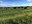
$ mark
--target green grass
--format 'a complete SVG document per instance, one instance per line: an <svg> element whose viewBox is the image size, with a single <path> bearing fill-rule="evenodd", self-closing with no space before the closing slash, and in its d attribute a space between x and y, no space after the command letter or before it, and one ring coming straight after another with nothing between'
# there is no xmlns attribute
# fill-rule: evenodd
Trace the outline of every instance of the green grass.
<svg viewBox="0 0 32 24"><path fill-rule="evenodd" d="M18 8L16 9L10 9L4 10L6 9L0 10L0 24L32 24L32 8L22 9L24 8Z"/></svg>

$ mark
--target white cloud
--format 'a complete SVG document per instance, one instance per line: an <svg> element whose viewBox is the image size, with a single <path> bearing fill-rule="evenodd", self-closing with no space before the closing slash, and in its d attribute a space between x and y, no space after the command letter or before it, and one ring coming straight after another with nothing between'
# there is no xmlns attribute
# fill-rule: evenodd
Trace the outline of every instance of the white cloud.
<svg viewBox="0 0 32 24"><path fill-rule="evenodd" d="M26 0L30 2L32 1L32 0Z"/></svg>
<svg viewBox="0 0 32 24"><path fill-rule="evenodd" d="M32 3L27 4L31 6L32 6Z"/></svg>
<svg viewBox="0 0 32 24"><path fill-rule="evenodd" d="M0 2L4 2L2 1L0 1Z"/></svg>
<svg viewBox="0 0 32 24"><path fill-rule="evenodd" d="M4 1L0 1L0 4L4 3L2 2Z"/></svg>

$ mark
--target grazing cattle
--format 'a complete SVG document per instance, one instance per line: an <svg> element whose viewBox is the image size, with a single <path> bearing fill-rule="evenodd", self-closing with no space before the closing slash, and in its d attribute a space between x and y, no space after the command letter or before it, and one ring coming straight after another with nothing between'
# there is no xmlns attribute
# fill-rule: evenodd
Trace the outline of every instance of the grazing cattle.
<svg viewBox="0 0 32 24"><path fill-rule="evenodd" d="M13 8L16 9L16 7Z"/></svg>
<svg viewBox="0 0 32 24"><path fill-rule="evenodd" d="M21 8L23 8L22 6Z"/></svg>
<svg viewBox="0 0 32 24"><path fill-rule="evenodd" d="M24 9L27 9L27 7L24 7Z"/></svg>
<svg viewBox="0 0 32 24"><path fill-rule="evenodd" d="M20 8L19 6L18 8Z"/></svg>
<svg viewBox="0 0 32 24"><path fill-rule="evenodd" d="M10 8L9 6L8 8Z"/></svg>

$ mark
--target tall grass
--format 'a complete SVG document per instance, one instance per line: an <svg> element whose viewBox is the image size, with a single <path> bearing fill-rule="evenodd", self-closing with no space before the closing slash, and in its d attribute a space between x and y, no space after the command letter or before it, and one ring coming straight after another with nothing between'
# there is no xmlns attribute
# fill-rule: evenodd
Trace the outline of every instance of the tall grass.
<svg viewBox="0 0 32 24"><path fill-rule="evenodd" d="M22 16L21 17L17 17L14 19L10 19L4 20L2 21L1 19L0 24L32 24L32 16Z"/></svg>
<svg viewBox="0 0 32 24"><path fill-rule="evenodd" d="M15 9L6 9L0 10L0 24L32 24L32 7L31 9L29 8L26 9L22 8L19 8Z"/></svg>

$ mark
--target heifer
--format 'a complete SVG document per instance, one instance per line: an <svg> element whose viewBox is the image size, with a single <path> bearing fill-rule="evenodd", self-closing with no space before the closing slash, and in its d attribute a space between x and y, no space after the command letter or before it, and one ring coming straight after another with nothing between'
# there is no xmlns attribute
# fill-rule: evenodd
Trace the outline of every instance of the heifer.
<svg viewBox="0 0 32 24"><path fill-rule="evenodd" d="M24 7L24 9L27 9L27 7Z"/></svg>
<svg viewBox="0 0 32 24"><path fill-rule="evenodd" d="M23 8L22 6L21 8Z"/></svg>
<svg viewBox="0 0 32 24"><path fill-rule="evenodd" d="M13 8L16 9L16 7Z"/></svg>

